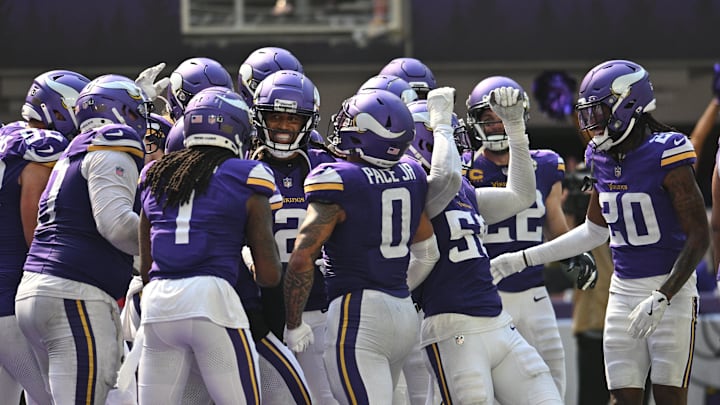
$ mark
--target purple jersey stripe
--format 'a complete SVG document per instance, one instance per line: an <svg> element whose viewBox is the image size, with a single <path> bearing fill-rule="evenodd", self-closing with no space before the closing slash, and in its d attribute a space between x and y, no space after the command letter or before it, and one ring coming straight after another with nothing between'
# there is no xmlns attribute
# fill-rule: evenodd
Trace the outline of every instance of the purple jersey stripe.
<svg viewBox="0 0 720 405"><path fill-rule="evenodd" d="M691 326L690 337L690 345L688 349L689 354L685 369L683 380L682 388L688 388L690 380L692 361L693 363L693 356L695 343L696 331L698 308L698 297L693 297L693 303L692 310L693 310Z"/></svg>
<svg viewBox="0 0 720 405"><path fill-rule="evenodd" d="M298 372L293 365L279 349L275 346L271 340L263 337L257 345L258 354L267 360L279 373L283 379L286 385L292 394L296 404L311 404L310 395Z"/></svg>
<svg viewBox="0 0 720 405"><path fill-rule="evenodd" d="M355 349L361 318L362 293L355 294L349 293L342 298L342 309L339 328L338 339L336 343L338 368L340 371L343 388L346 394L349 403L356 404L363 404L369 401L364 383L360 374L355 353Z"/></svg>
<svg viewBox="0 0 720 405"><path fill-rule="evenodd" d="M73 300L65 299L64 304L66 313L74 340L76 351L76 360L77 364L76 377L76 382L75 403L91 405L95 403L95 388L97 377L97 372L96 349L94 336L83 300Z"/></svg>
<svg viewBox="0 0 720 405"><path fill-rule="evenodd" d="M452 405L452 400L446 378L439 350L437 343L433 343L425 347L425 350L434 374L435 374L443 404Z"/></svg>
<svg viewBox="0 0 720 405"><path fill-rule="evenodd" d="M248 332L242 329L238 329L226 328L228 334L234 347L241 382L247 404L251 404L260 405L260 392L255 365L253 358L252 351L249 345Z"/></svg>

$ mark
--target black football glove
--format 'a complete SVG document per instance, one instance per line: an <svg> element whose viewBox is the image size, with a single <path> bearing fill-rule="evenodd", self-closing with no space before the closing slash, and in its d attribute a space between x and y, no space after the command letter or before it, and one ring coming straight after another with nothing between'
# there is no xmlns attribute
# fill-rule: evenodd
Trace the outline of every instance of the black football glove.
<svg viewBox="0 0 720 405"><path fill-rule="evenodd" d="M595 260L593 256L589 251L563 261L566 266L569 273L577 273L577 288L584 290L591 289L595 287L597 280L597 268Z"/></svg>

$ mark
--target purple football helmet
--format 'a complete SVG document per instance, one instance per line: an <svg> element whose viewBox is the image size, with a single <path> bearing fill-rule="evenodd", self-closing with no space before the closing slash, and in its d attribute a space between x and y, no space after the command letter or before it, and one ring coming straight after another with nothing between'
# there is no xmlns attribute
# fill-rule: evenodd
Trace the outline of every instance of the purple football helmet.
<svg viewBox="0 0 720 405"><path fill-rule="evenodd" d="M269 75L280 70L292 70L300 73L304 73L303 67L297 58L289 51L283 48L275 47L264 47L253 51L241 65L239 69L237 85L238 91L245 99L248 105L252 106L255 91L260 82L264 80Z"/></svg>
<svg viewBox="0 0 720 405"><path fill-rule="evenodd" d="M27 121L34 120L42 122L46 128L55 130L70 138L77 133L78 124L74 109L75 104L81 90L91 81L79 73L66 70L54 70L41 74L35 78L25 98L25 102L22 108L22 118Z"/></svg>
<svg viewBox="0 0 720 405"><path fill-rule="evenodd" d="M395 165L407 150L415 135L415 128L412 115L407 106L398 96L385 90L368 90L359 93L344 101L340 110L333 118L333 132L328 138L330 150L342 158L355 155L375 166L386 168Z"/></svg>
<svg viewBox="0 0 720 405"><path fill-rule="evenodd" d="M631 132L638 118L644 113L654 111L656 104L653 88L647 71L641 66L633 62L625 60L610 60L602 63L591 69L584 78L580 86L577 108L580 129L587 138L593 137L590 141L596 151L604 151L623 142ZM603 134L593 136L593 130L604 128Z"/></svg>
<svg viewBox="0 0 720 405"><path fill-rule="evenodd" d="M412 88L416 91L420 99L425 99L429 91L437 87L437 83L431 70L423 63L419 59L403 57L394 59L382 68L379 74L384 75L393 75L401 78L408 82Z"/></svg>
<svg viewBox="0 0 720 405"><path fill-rule="evenodd" d="M525 121L529 120L529 98L527 94L519 84L510 78L502 76L491 76L480 81L473 89L466 102L467 112L467 124L470 131L470 135L475 137L486 148L492 151L502 151L507 150L509 146L507 134L504 131L500 134L487 134L484 129L484 125L494 124L499 121L483 121L481 117L484 110L490 109L490 93L494 90L501 87L510 87L518 90L522 93L525 115Z"/></svg>
<svg viewBox="0 0 720 405"><path fill-rule="evenodd" d="M418 100L409 104L408 107L413 117L415 128L415 137L408 149L407 154L420 162L426 170L430 170L434 141L433 127L431 129L429 114L427 107L427 100ZM461 155L466 151L471 149L471 145L463 124L454 112L451 118L454 138L458 151Z"/></svg>
<svg viewBox="0 0 720 405"><path fill-rule="evenodd" d="M164 153L168 154L172 152L181 150L185 148L184 143L184 120L179 120L174 123L169 132L166 138L165 145Z"/></svg>
<svg viewBox="0 0 720 405"><path fill-rule="evenodd" d="M320 104L319 93L311 80L297 71L283 70L271 74L260 83L255 93L253 111L258 140L265 145L273 156L280 158L286 158L307 145L310 133L316 126L319 119L319 108ZM291 144L285 144L274 141L272 130L267 127L266 115L273 112L281 112L300 115L306 121Z"/></svg>
<svg viewBox="0 0 720 405"><path fill-rule="evenodd" d="M218 62L212 59L203 57L196 57L184 61L171 73L167 96L171 116L175 121L179 120L191 98L200 91L206 88L216 86L225 87L232 90L233 84L231 76L225 68Z"/></svg>
<svg viewBox="0 0 720 405"><path fill-rule="evenodd" d="M360 88L358 92L365 90L377 89L389 91L398 96L407 104L408 104L418 99L418 94L405 80L399 77L391 75L385 75L381 74L372 77L365 82Z"/></svg>
<svg viewBox="0 0 720 405"><path fill-rule="evenodd" d="M252 131L250 109L245 102L242 96L230 89L223 87L211 87L200 91L189 102L183 115L184 127L184 144L187 148L194 146L214 146L228 149L238 156L244 156L250 145L250 139Z"/></svg>
<svg viewBox="0 0 720 405"><path fill-rule="evenodd" d="M461 156L466 152L470 151L471 153L473 150L473 145L469 135L467 132L466 126L463 120L458 118L457 114L453 113L451 119L451 124L453 128L454 132L454 138L458 151Z"/></svg>
<svg viewBox="0 0 720 405"><path fill-rule="evenodd" d="M80 132L84 133L94 128L111 123L124 124L130 126L139 134L144 134L147 129L147 120L153 109L153 105L144 92L137 86L133 80L121 75L110 74L98 77L86 85L80 93L75 105L76 115L79 125Z"/></svg>
<svg viewBox="0 0 720 405"><path fill-rule="evenodd" d="M148 155L159 150L164 150L167 137L173 124L167 119L159 114L151 113L148 119L148 127L144 137L145 151Z"/></svg>
<svg viewBox="0 0 720 405"><path fill-rule="evenodd" d="M319 145L323 145L325 141L324 140L323 136L315 129L313 129L310 133L309 140L314 143Z"/></svg>

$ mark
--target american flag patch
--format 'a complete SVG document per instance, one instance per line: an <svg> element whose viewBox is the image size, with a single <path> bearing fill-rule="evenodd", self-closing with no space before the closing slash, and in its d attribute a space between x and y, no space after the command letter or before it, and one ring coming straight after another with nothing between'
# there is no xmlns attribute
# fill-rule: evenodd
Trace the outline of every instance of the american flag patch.
<svg viewBox="0 0 720 405"><path fill-rule="evenodd" d="M117 166L116 166L115 170L115 174L120 177L123 177L124 175L124 168Z"/></svg>
<svg viewBox="0 0 720 405"><path fill-rule="evenodd" d="M203 122L203 116L201 115L191 115L191 121L190 119L191 124L199 124Z"/></svg>
<svg viewBox="0 0 720 405"><path fill-rule="evenodd" d="M391 155L398 155L401 149L393 147L389 147L387 150L387 153Z"/></svg>

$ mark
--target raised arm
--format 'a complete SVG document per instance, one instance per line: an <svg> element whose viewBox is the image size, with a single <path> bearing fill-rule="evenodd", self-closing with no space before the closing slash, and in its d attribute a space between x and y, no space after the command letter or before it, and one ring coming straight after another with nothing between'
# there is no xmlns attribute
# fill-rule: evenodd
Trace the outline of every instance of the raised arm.
<svg viewBox="0 0 720 405"><path fill-rule="evenodd" d="M428 192L425 206L425 210L430 218L433 218L444 210L446 206L450 203L459 190L462 182L461 165L460 157L453 136L454 131L451 124L455 94L455 88L443 87L432 90L428 93L427 106L430 121L430 125L433 129L433 147L430 171L428 177Z"/></svg>
<svg viewBox="0 0 720 405"><path fill-rule="evenodd" d="M490 95L490 105L493 111L502 119L508 139L510 154L510 158L507 187L484 187L476 189L476 196L480 213L488 224L494 224L512 216L529 207L536 199L536 183L533 164L529 151L529 141L525 132L525 126L523 98L519 90L509 87L502 87L492 91Z"/></svg>

